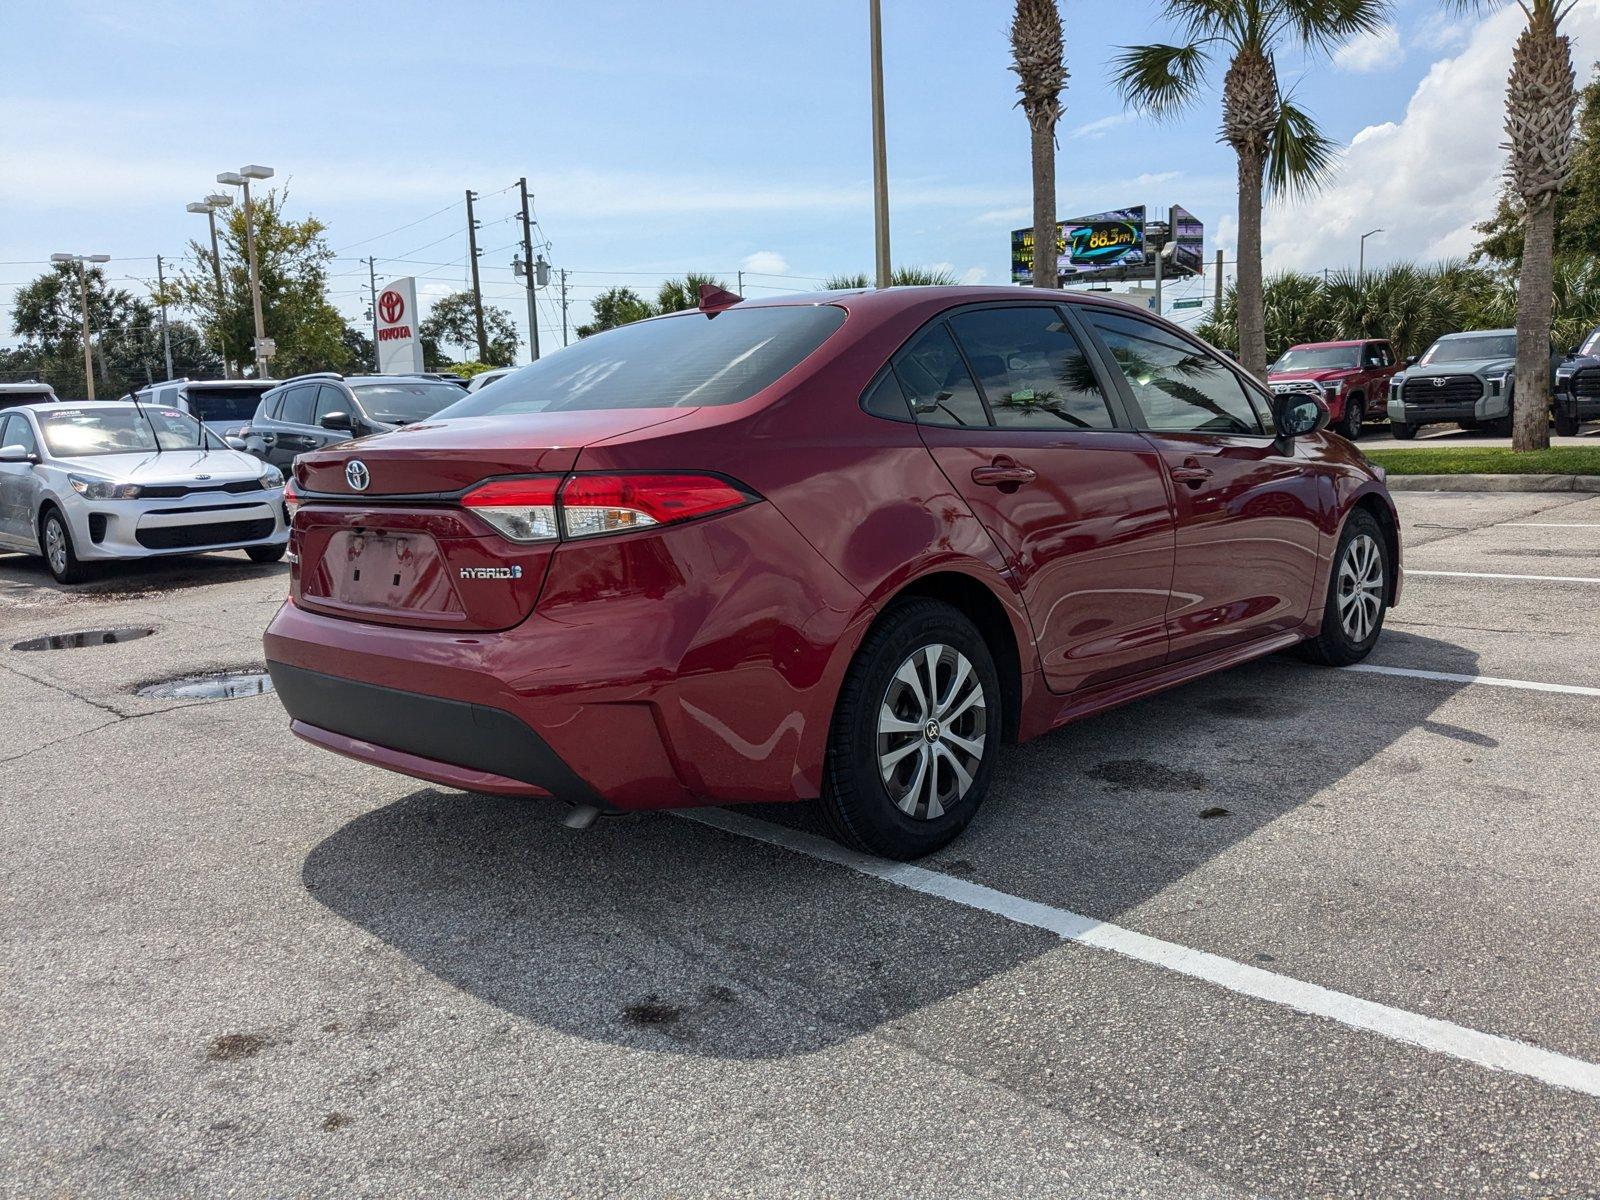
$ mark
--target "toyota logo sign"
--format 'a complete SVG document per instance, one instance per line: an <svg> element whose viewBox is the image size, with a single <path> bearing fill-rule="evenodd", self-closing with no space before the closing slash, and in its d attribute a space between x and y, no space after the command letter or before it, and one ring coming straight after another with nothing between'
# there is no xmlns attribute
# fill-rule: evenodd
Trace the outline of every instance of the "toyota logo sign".
<svg viewBox="0 0 1600 1200"><path fill-rule="evenodd" d="M355 491L365 491L370 484L370 473L365 464L359 460L350 460L345 469L345 475L348 485Z"/></svg>
<svg viewBox="0 0 1600 1200"><path fill-rule="evenodd" d="M379 316L385 324L393 324L399 322L405 313L405 304L402 295L397 291L391 289L384 292L380 297L378 302Z"/></svg>

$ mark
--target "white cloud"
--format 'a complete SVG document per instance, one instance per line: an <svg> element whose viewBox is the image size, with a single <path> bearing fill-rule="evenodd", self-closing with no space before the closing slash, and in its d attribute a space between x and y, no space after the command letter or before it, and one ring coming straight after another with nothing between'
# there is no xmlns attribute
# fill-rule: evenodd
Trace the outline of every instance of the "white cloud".
<svg viewBox="0 0 1600 1200"><path fill-rule="evenodd" d="M969 268L960 275L959 282L964 285L974 285L982 283L986 279L988 272L984 267L975 266Z"/></svg>
<svg viewBox="0 0 1600 1200"><path fill-rule="evenodd" d="M741 268L748 273L763 275L786 275L789 271L789 263L781 254L770 250L761 250L746 256L741 263Z"/></svg>
<svg viewBox="0 0 1600 1200"><path fill-rule="evenodd" d="M1368 265L1400 259L1429 260L1468 254L1477 239L1471 226L1491 214L1503 175L1504 82L1524 15L1517 6L1507 6L1477 23L1459 55L1438 59L1413 92L1401 119L1361 129L1342 155L1337 177L1323 191L1300 203L1273 203L1266 213L1263 237L1268 269L1354 267L1360 234L1382 226L1388 237L1368 241ZM1581 0L1566 21L1576 63L1592 62L1600 50L1600 0Z"/></svg>
<svg viewBox="0 0 1600 1200"><path fill-rule="evenodd" d="M1343 70L1355 73L1371 73L1381 71L1396 65L1405 57L1398 31L1392 23L1386 23L1369 33L1358 35L1340 47L1334 54L1333 59L1336 66Z"/></svg>
<svg viewBox="0 0 1600 1200"><path fill-rule="evenodd" d="M1077 126L1068 133L1068 139L1101 139L1114 129L1131 123L1136 120L1138 115L1132 111L1114 114Z"/></svg>

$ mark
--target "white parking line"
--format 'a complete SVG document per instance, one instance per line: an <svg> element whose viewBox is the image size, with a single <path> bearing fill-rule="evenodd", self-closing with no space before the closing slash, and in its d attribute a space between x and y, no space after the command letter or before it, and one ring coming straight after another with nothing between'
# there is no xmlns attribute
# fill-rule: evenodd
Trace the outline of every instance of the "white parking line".
<svg viewBox="0 0 1600 1200"><path fill-rule="evenodd" d="M1436 570L1425 570L1405 568L1406 577L1415 576L1461 577L1471 578L1517 580L1573 582L1578 583L1600 583L1600 577L1577 577L1489 573Z"/></svg>
<svg viewBox="0 0 1600 1200"><path fill-rule="evenodd" d="M1364 663L1342 668L1348 671L1400 676L1448 682L1455 682L1525 690L1600 697L1600 687L1557 684L1474 675L1441 672L1419 669L1384 666Z"/></svg>
<svg viewBox="0 0 1600 1200"><path fill-rule="evenodd" d="M914 865L882 860L852 851L825 839L719 809L682 810L678 815L722 831L793 851L897 886L1057 934L1061 938L1208 982L1237 993L1329 1019L1347 1026L1495 1070L1506 1071L1592 1096L1600 1096L1600 1065L1524 1043L1367 1000L1200 951Z"/></svg>

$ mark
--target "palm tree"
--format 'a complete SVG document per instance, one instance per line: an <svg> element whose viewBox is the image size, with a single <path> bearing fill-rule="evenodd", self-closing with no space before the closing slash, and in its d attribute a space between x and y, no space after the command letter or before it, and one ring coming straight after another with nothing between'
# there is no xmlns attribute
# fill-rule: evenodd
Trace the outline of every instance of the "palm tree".
<svg viewBox="0 0 1600 1200"><path fill-rule="evenodd" d="M944 286L956 284L956 278L950 270L937 267L917 267L899 266L892 271L889 286ZM874 284L865 273L835 274L822 283L822 290L854 290L871 288Z"/></svg>
<svg viewBox="0 0 1600 1200"><path fill-rule="evenodd" d="M1128 104L1159 117L1170 115L1198 98L1214 56L1225 55L1229 63L1222 82L1222 139L1236 152L1238 171L1238 329L1242 364L1253 373L1263 376L1267 363L1262 286L1261 227L1264 180L1276 192L1293 193L1315 187L1333 161L1335 147L1280 87L1274 58L1283 47L1324 54L1351 36L1378 29L1388 14L1388 0L1166 0L1164 14L1181 29L1182 43L1126 47L1115 61L1115 78Z"/></svg>
<svg viewBox="0 0 1600 1200"><path fill-rule="evenodd" d="M699 303L700 286L708 285L727 291L731 290L727 283L709 274L690 272L681 279L667 279L658 287L655 311L662 313L678 312L697 307Z"/></svg>
<svg viewBox="0 0 1600 1200"><path fill-rule="evenodd" d="M1060 97L1069 75L1064 65L1063 29L1056 0L1017 0L1011 31L1013 64L1010 69L1018 75L1019 102L1030 125L1033 205L1033 282L1036 287L1055 288L1058 283L1058 264L1056 252L1055 130L1063 111Z"/></svg>
<svg viewBox="0 0 1600 1200"><path fill-rule="evenodd" d="M1516 306L1517 354L1514 396L1513 450L1522 451L1543 449L1549 446L1549 341L1552 330L1556 199L1571 167L1577 97L1569 37L1561 32L1561 23L1575 6L1577 0L1517 0L1528 20L1516 43L1506 96L1506 120L1509 183L1524 207L1524 243ZM1478 8L1474 0L1459 0L1456 8Z"/></svg>

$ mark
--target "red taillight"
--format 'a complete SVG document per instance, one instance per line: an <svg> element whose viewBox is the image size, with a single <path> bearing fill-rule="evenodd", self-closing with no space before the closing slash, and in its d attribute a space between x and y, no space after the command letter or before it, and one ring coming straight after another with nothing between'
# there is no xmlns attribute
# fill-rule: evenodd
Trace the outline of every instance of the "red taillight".
<svg viewBox="0 0 1600 1200"><path fill-rule="evenodd" d="M561 492L561 511L564 537L577 538L623 532L679 522L741 507L754 499L748 492L718 477L698 474L661 473L614 475L576 475L569 478Z"/></svg>
<svg viewBox="0 0 1600 1200"><path fill-rule="evenodd" d="M573 475L563 483L558 477L548 476L488 481L462 495L461 505L486 520L511 541L530 542L583 538L663 526L738 508L758 498L741 487L715 476L688 473L614 474Z"/></svg>
<svg viewBox="0 0 1600 1200"><path fill-rule="evenodd" d="M286 515L286 523L292 524L295 513L300 503L300 497L294 485L293 479L291 478L284 482L282 497Z"/></svg>
<svg viewBox="0 0 1600 1200"><path fill-rule="evenodd" d="M558 476L497 480L482 484L463 495L461 504L482 518L511 540L524 543L557 540L559 533L556 511L556 499L560 481Z"/></svg>

